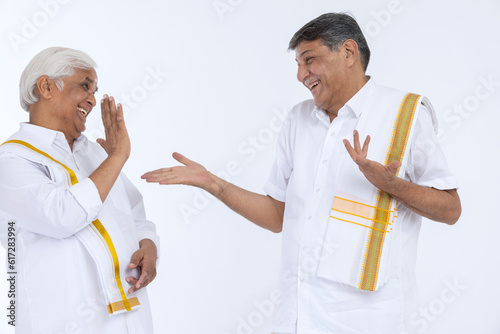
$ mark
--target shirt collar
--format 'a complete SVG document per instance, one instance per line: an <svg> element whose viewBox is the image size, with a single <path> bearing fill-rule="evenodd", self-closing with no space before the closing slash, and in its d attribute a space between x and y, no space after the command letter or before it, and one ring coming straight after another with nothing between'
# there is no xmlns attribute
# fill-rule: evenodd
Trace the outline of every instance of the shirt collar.
<svg viewBox="0 0 500 334"><path fill-rule="evenodd" d="M43 145L50 146L54 145L59 147L71 153L71 149L63 133L59 131L57 131L43 127L28 123L21 123L20 126L21 131L29 133L31 135L35 136L37 141L39 141ZM76 139L73 145L73 152L79 149L81 145L85 143L87 139L83 134L80 137Z"/></svg>
<svg viewBox="0 0 500 334"><path fill-rule="evenodd" d="M371 76L367 76L367 81L363 87L349 100L346 103L339 111L339 112L345 108L353 112L358 119L364 109L368 97L371 91L376 84L375 83ZM311 115L315 120L326 121L329 125L330 121L329 118L325 111L315 106L313 111Z"/></svg>
<svg viewBox="0 0 500 334"><path fill-rule="evenodd" d="M345 107L347 107L354 112L355 116L359 118L359 117L365 108L364 107L369 95L375 84L373 80L370 76L367 76L367 81L363 87L349 100L346 102Z"/></svg>

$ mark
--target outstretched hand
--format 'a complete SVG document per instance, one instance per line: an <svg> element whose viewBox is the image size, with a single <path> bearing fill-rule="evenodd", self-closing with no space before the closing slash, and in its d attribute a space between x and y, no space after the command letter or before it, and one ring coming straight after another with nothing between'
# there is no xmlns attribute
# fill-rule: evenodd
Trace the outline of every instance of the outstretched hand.
<svg viewBox="0 0 500 334"><path fill-rule="evenodd" d="M187 158L179 153L176 152L172 154L173 158L185 166L180 166L164 168L148 172L140 177L148 182L154 182L163 185L181 184L195 186L207 190L214 180L210 172L203 166Z"/></svg>
<svg viewBox="0 0 500 334"><path fill-rule="evenodd" d="M353 147L347 139L343 140L345 146L352 159L358 166L360 170L368 180L370 182L376 187L389 193L393 185L397 178L396 175L398 170L401 165L401 162L395 161L388 165L384 165L372 160L366 159L370 140L370 136L367 136L361 148L358 130L354 130L353 137Z"/></svg>

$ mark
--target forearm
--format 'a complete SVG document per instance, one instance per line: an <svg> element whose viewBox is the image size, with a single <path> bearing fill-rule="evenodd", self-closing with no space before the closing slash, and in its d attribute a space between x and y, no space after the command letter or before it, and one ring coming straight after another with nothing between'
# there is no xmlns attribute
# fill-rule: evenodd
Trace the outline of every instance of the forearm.
<svg viewBox="0 0 500 334"><path fill-rule="evenodd" d="M130 142L127 130L123 120L123 109L120 103L115 107L115 102L113 97L109 97L105 94L101 102L101 108L102 118L106 136L106 140L98 139L97 141L105 150L109 155L94 172L88 177L93 181L97 188L102 202L104 202L114 184L130 154Z"/></svg>
<svg viewBox="0 0 500 334"><path fill-rule="evenodd" d="M88 177L93 181L95 185L98 190L102 202L104 202L120 173L127 159L126 156L120 155L109 155L93 173Z"/></svg>
<svg viewBox="0 0 500 334"><path fill-rule="evenodd" d="M228 182L210 173L213 180L206 190L224 203L231 209L242 216L259 226L270 231L277 233L281 232L283 223L284 203L276 200L268 196L259 194L243 189Z"/></svg>
<svg viewBox="0 0 500 334"><path fill-rule="evenodd" d="M425 217L438 222L443 222L450 225L454 224L460 216L461 212L461 206L458 194L455 189L445 190L439 190L434 188L418 185L400 178L396 178L386 189L382 189L413 211Z"/></svg>
<svg viewBox="0 0 500 334"><path fill-rule="evenodd" d="M26 160L12 157L0 159L0 208L12 218L16 219L20 228L39 234L59 239L67 238L86 226L95 218L101 208L102 204L97 195L98 193L92 181L86 179L69 188L64 184L57 184L48 177L45 166L34 164ZM57 173L60 167L56 167L53 173Z"/></svg>

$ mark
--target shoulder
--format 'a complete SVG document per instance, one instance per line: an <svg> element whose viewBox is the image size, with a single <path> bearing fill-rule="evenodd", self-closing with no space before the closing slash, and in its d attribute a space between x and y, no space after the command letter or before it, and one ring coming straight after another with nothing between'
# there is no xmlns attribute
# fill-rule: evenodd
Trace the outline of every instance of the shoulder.
<svg viewBox="0 0 500 334"><path fill-rule="evenodd" d="M372 92L372 96L374 99L381 100L392 100L401 101L409 92L391 87L376 85L376 83L373 87Z"/></svg>
<svg viewBox="0 0 500 334"><path fill-rule="evenodd" d="M313 114L317 109L314 104L314 100L310 99L301 102L292 107L287 117L287 122L291 123L296 122L301 122L301 123L305 120L311 120Z"/></svg>
<svg viewBox="0 0 500 334"><path fill-rule="evenodd" d="M420 103L428 108L432 108L430 101L423 95L415 92L403 90L391 87L374 84L373 89L373 96L376 98L397 99L401 100L409 94L414 95L419 97Z"/></svg>
<svg viewBox="0 0 500 334"><path fill-rule="evenodd" d="M103 149L101 145L96 142L89 140L85 137L84 141L82 143L83 148L84 146L83 153L83 154L88 156L92 160L96 159L100 161L103 161L107 156L107 152Z"/></svg>
<svg viewBox="0 0 500 334"><path fill-rule="evenodd" d="M314 100L306 100L299 103L292 107L283 121L282 132L294 132L299 128L305 126L313 120L313 113L315 112L316 108L314 104Z"/></svg>
<svg viewBox="0 0 500 334"><path fill-rule="evenodd" d="M310 114L315 108L314 101L313 99L309 99L301 102L297 104L291 109L290 114Z"/></svg>
<svg viewBox="0 0 500 334"><path fill-rule="evenodd" d="M402 104L404 100L408 94L414 95L418 98L419 104L417 107L419 111L417 115L424 114L423 118L429 118L432 124L432 128L437 132L437 118L433 107L430 101L427 97L423 95L418 93L405 91L403 90L385 86L374 85L373 93L372 97L376 100L388 102L392 100L395 104L396 102Z"/></svg>
<svg viewBox="0 0 500 334"><path fill-rule="evenodd" d="M4 141L0 142L0 152L6 152L11 150L13 146L5 143L12 141L13 140L20 140L18 139L24 140L24 139L21 135L20 131L18 131L16 132L6 139Z"/></svg>

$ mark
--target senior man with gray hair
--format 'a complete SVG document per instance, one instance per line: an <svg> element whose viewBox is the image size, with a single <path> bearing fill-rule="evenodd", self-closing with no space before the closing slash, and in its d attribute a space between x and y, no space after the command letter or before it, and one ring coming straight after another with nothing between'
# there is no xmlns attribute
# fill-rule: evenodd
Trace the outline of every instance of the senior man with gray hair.
<svg viewBox="0 0 500 334"><path fill-rule="evenodd" d="M312 20L297 32L290 41L289 48L295 51L298 68L297 79L312 93L313 99L302 102L291 110L279 135L276 159L265 189L267 196L247 191L218 178L199 164L175 152L173 157L185 165L148 172L143 177L149 182L192 185L207 190L234 210L261 227L277 232L282 232L282 258L281 303L276 307L273 329L276 333L323 334L339 333L344 334L398 334L415 332L409 320L415 300L415 264L418 235L422 216L448 224L454 224L460 216L461 208L455 180L449 171L435 133L434 111L428 100L421 96L377 85L365 72L370 58L370 50L356 21L347 14L329 13ZM367 136L364 145L360 144L359 135Z"/></svg>
<svg viewBox="0 0 500 334"><path fill-rule="evenodd" d="M0 214L2 243L7 250L16 254L16 333L101 333L108 334L129 333L152 334L153 328L146 287L155 277L159 241L154 224L146 219L141 195L121 171L130 154L130 143L120 104L116 105L112 97L104 95L100 103L106 138L98 140L99 144L90 142L83 134L87 118L96 104L97 78L94 61L84 52L68 48L52 47L37 54L26 67L21 77L20 86L21 105L29 114L29 122L21 124L19 130L0 146Z"/></svg>

